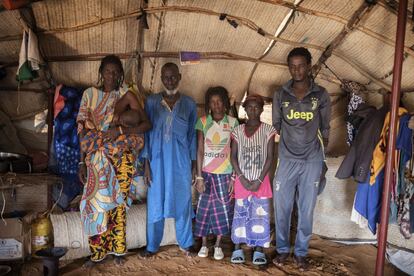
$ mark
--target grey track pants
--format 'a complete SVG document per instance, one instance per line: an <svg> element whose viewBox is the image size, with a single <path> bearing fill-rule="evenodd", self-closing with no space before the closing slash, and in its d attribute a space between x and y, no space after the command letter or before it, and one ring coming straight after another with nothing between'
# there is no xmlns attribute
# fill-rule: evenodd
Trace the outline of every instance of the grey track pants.
<svg viewBox="0 0 414 276"><path fill-rule="evenodd" d="M306 256L308 252L309 242L312 234L313 218L314 209L318 192L318 188L323 161L309 162L285 160L279 160L279 162L273 183L274 195L275 222L276 226L276 249L279 254L284 253L290 253L289 235L290 231L291 215L294 202L296 200L298 208L298 228L295 243L294 254L297 256Z"/></svg>

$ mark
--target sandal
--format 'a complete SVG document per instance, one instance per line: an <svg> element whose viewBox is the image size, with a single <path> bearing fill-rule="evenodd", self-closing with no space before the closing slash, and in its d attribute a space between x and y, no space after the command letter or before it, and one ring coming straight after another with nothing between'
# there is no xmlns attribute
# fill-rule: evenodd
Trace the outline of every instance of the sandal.
<svg viewBox="0 0 414 276"><path fill-rule="evenodd" d="M263 265L267 264L267 261L266 256L263 252L255 251L254 250L253 259L252 263L255 265Z"/></svg>
<svg viewBox="0 0 414 276"><path fill-rule="evenodd" d="M245 258L244 253L242 249L238 249L238 250L233 251L231 258L231 262L235 264L240 264L245 262Z"/></svg>

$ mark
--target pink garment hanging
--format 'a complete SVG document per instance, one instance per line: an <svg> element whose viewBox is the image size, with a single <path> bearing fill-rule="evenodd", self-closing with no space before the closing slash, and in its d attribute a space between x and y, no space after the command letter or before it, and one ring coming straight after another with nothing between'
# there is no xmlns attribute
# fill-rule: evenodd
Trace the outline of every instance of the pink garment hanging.
<svg viewBox="0 0 414 276"><path fill-rule="evenodd" d="M65 103L64 104L65 99L61 94L60 96L60 91L63 86L63 84L59 84L55 89L54 100L54 118L56 118L59 113L64 107Z"/></svg>

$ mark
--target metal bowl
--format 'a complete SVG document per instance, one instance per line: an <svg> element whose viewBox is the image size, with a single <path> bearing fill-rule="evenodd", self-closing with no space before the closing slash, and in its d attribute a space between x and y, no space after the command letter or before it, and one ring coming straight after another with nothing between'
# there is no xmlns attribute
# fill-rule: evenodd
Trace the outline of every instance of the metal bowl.
<svg viewBox="0 0 414 276"><path fill-rule="evenodd" d="M7 265L0 265L0 276L6 275L11 271L11 267Z"/></svg>
<svg viewBox="0 0 414 276"><path fill-rule="evenodd" d="M6 173L11 171L16 172L31 172L31 164L32 160L29 156L22 154L15 153L5 152L0 151L0 173Z"/></svg>
<svg viewBox="0 0 414 276"><path fill-rule="evenodd" d="M0 161L8 161L13 160L24 159L31 158L27 156L26 155L14 153L6 152L1 152L0 150Z"/></svg>

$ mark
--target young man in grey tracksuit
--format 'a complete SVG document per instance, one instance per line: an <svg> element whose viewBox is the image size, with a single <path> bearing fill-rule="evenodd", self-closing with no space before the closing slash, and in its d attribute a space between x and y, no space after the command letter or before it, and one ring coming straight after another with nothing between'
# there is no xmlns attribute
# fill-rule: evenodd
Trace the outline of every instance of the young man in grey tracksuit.
<svg viewBox="0 0 414 276"><path fill-rule="evenodd" d="M296 199L299 215L297 233L294 251L294 259L300 269L305 271L306 267L305 258L308 252L309 242L312 232L313 216L324 157L324 149L327 145L329 136L329 126L331 109L329 96L325 89L314 82L311 76L311 54L306 48L294 48L289 54L287 59L290 73L292 78L279 91L275 92L273 99L273 125L280 136L278 152L279 157L277 170L273 182L276 231L276 248L278 255L273 261L277 266L281 266L287 261L290 251L289 235L291 214L294 202Z"/></svg>

